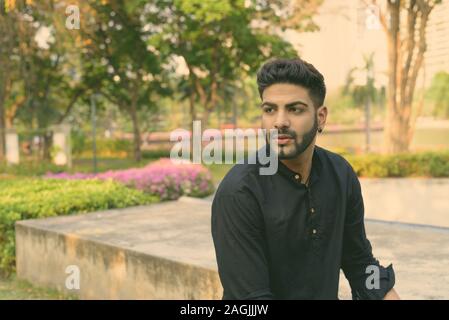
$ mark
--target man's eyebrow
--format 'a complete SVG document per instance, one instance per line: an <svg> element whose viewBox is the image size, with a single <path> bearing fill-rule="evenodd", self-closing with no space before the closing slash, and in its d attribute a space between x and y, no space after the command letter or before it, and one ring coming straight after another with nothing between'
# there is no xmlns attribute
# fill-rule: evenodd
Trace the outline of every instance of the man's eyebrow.
<svg viewBox="0 0 449 320"><path fill-rule="evenodd" d="M302 105L306 107L307 109L308 105L308 104L302 101L298 100L299 101L296 101L286 104L285 107L290 107L300 104L298 105Z"/></svg>
<svg viewBox="0 0 449 320"><path fill-rule="evenodd" d="M298 100L299 101L294 101L287 104L284 106L287 108L300 104L299 105L305 106L307 109L308 105L308 104L302 101ZM265 105L273 108L277 108L279 106L276 104L271 102L265 101L267 102L263 102L260 106L261 107L265 106Z"/></svg>
<svg viewBox="0 0 449 320"><path fill-rule="evenodd" d="M263 102L260 106L261 107L266 106L264 105L269 106L273 108L277 108L278 107L277 104L271 102L265 101L267 102Z"/></svg>

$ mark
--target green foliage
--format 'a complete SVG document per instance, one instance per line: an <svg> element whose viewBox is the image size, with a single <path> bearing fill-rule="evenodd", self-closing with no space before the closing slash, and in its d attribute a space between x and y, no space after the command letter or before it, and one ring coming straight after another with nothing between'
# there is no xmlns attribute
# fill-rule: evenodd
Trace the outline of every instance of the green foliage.
<svg viewBox="0 0 449 320"><path fill-rule="evenodd" d="M21 6L4 16L0 16L0 32L2 36L0 43L0 65L2 66L0 86L10 87L0 104L4 104L7 109L13 110L14 117L28 127L36 125L41 128L60 123L65 117L72 106L86 89L76 76L77 63L76 50L72 36L65 26L65 6L55 6L47 1L33 1L25 6ZM42 37L42 32L48 32L49 37Z"/></svg>
<svg viewBox="0 0 449 320"><path fill-rule="evenodd" d="M433 115L437 117L444 118L449 118L449 73L445 72L439 72L433 77L432 83L430 87L426 93L426 98L434 104Z"/></svg>
<svg viewBox="0 0 449 320"><path fill-rule="evenodd" d="M290 43L283 40L275 31L280 22L272 18L280 14L270 2L217 0L218 1L189 1L185 0L165 1L154 1L155 12L167 12L163 15L159 15L157 24L161 27L161 32L152 36L148 41L150 45L163 51L165 50L177 56L182 57L189 72L179 79L179 87L182 92L182 98L191 102L190 109L192 117L198 119L197 111L202 112L202 120L207 123L209 114L215 111L217 106L223 106L224 92L236 81L248 75L253 75L263 62L272 57L297 57L297 52ZM271 28L265 26L272 23Z"/></svg>
<svg viewBox="0 0 449 320"><path fill-rule="evenodd" d="M143 151L142 156L144 159L149 160L154 160L162 158L169 158L170 156L170 150L167 150L162 149L158 150L147 150Z"/></svg>
<svg viewBox="0 0 449 320"><path fill-rule="evenodd" d="M123 158L130 157L132 154L133 142L127 139L112 139L98 138L96 141L96 145L97 157L102 158ZM82 142L77 142L76 149L72 149L74 155L84 158L88 158L92 157L92 140L85 138ZM146 150L142 151L142 159L157 159L170 156L170 149L163 149L159 150ZM73 141L72 144L73 147Z"/></svg>
<svg viewBox="0 0 449 320"><path fill-rule="evenodd" d="M71 148L73 155L77 155L82 153L87 147L87 139L86 135L83 131L79 130L71 130L71 134L70 138L71 144Z"/></svg>
<svg viewBox="0 0 449 320"><path fill-rule="evenodd" d="M98 157L126 157L131 155L133 146L132 141L125 139L116 139L96 138L96 151ZM73 153L78 156L85 157L91 157L93 152L92 149L92 140L85 138L81 145L82 146L77 145Z"/></svg>
<svg viewBox="0 0 449 320"><path fill-rule="evenodd" d="M14 165L8 165L4 162L0 162L0 174L8 174L18 176L38 176L43 175L48 172L52 172L56 173L65 171L68 169L64 166L58 166L54 164L48 162L42 161L21 161L20 164Z"/></svg>
<svg viewBox="0 0 449 320"><path fill-rule="evenodd" d="M7 88L4 101L0 101L0 106L5 106L8 118L15 127L44 128L65 122L84 126L89 114L90 96L97 94L97 113L117 107L127 119L127 125L131 124L135 137L145 130L145 123L151 123L147 116L142 118L141 113L162 113L164 108L163 98L168 97L165 105L172 104L179 98L176 94L182 93L181 99L190 102L193 97L192 115L196 115L195 108L204 113L213 112L216 106L226 104L224 94L226 87L246 76L254 77L254 73L266 59L278 56L289 57L298 55L295 48L280 36L279 31L288 28L303 32L318 30L312 19L323 0L274 0L270 1L250 0L147 0L107 1L85 0L77 3L80 10L81 30L68 30L64 24L67 17L65 5L56 5L47 1L32 1L26 5L18 5L6 15L0 15L0 32L5 35L0 40L0 64L4 72L0 72L0 86ZM83 151L86 138L77 135L73 144L75 153ZM39 33L49 33L48 42L40 45L35 40ZM135 138L135 156L137 161L139 141ZM190 74L185 74L185 61ZM118 117L114 114L112 118L116 124Z"/></svg>
<svg viewBox="0 0 449 320"><path fill-rule="evenodd" d="M221 21L222 17L232 13L232 7L229 1L215 1L193 0L186 1L184 0L175 0L174 2L185 14L190 15L195 19L202 21L207 24L216 21Z"/></svg>
<svg viewBox="0 0 449 320"><path fill-rule="evenodd" d="M383 106L386 99L385 87L377 88L375 84L374 52L364 56L364 66L361 68L352 68L347 75L346 83L342 90L342 96L350 98L352 105L359 108L364 106L367 101L379 106ZM355 84L355 75L357 74L366 79L364 85L359 85Z"/></svg>
<svg viewBox="0 0 449 320"><path fill-rule="evenodd" d="M27 177L42 176L48 173L75 172L89 173L93 172L93 160L90 153L89 156L84 158L77 158L73 159L73 165L71 169L66 166L59 166L49 162L37 161L22 161L17 165L8 165L4 162L0 162L0 175L7 175L23 177ZM164 158L170 157L170 150L149 150L142 153L144 160L145 161L137 162L131 158L121 157L97 157L97 172L102 172L110 170L115 170L126 169L134 167L141 167L147 165L151 161L166 157Z"/></svg>
<svg viewBox="0 0 449 320"><path fill-rule="evenodd" d="M31 219L90 212L94 211L148 204L158 201L157 197L148 195L140 191L131 189L112 181L80 180L27 179L6 179L0 181L0 272L8 274L14 270L15 254L15 232L14 227L16 220Z"/></svg>
<svg viewBox="0 0 449 320"><path fill-rule="evenodd" d="M60 300L76 300L80 299L76 295L64 293L52 288L48 288L34 285L27 281L22 279L18 279L14 274L9 277L0 277L0 300Z"/></svg>
<svg viewBox="0 0 449 320"><path fill-rule="evenodd" d="M405 153L404 154L388 155L371 154L363 155L351 155L344 157L350 162L358 176L365 177L374 177L378 178L391 177L449 177L449 152L444 152Z"/></svg>
<svg viewBox="0 0 449 320"><path fill-rule="evenodd" d="M326 104L329 109L329 122L333 123L346 124L352 124L360 121L360 119L363 115L361 108L356 108L354 101L351 95L344 93L342 89L340 89L329 93L326 99Z"/></svg>
<svg viewBox="0 0 449 320"><path fill-rule="evenodd" d="M426 176L429 177L449 177L449 152L432 152L386 156L376 154L360 155L351 154L346 150L342 148L334 148L332 151L341 155L350 162L358 176L363 177L377 178ZM219 183L234 165L226 164L212 164L207 166L211 172L215 183Z"/></svg>

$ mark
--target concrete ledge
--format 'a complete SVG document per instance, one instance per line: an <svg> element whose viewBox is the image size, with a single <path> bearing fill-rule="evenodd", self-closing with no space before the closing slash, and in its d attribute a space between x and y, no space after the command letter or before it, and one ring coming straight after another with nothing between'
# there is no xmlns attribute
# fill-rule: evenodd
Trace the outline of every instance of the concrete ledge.
<svg viewBox="0 0 449 320"><path fill-rule="evenodd" d="M221 299L222 289L217 273L211 265L214 260L207 262L201 257L201 242L196 246L189 242L199 235L203 235L207 245L211 245L207 239L207 233L196 229L194 224L183 221L182 228L173 228L177 223L167 225L173 218L173 208L179 212L180 204L175 202L155 205L87 214L86 215L22 221L16 224L16 238L17 276L39 285L50 287L72 294L76 294L82 299ZM65 270L68 265L77 265L80 271L80 290L67 290L65 286L66 276ZM183 212L190 215L191 223L202 219L201 210L194 212ZM210 223L196 223L202 228L206 229ZM208 256L210 249L203 253ZM208 220L209 214L203 217Z"/></svg>
<svg viewBox="0 0 449 320"><path fill-rule="evenodd" d="M222 299L222 288L218 275L214 249L210 231L210 201L183 198L179 200L146 206L98 212L81 215L22 221L16 223L17 276L33 283L77 295L82 299ZM396 272L396 288L403 299L449 299L448 281L449 253L449 229L398 223L372 221L368 219L366 223L368 237L372 243L374 256L385 266L393 262ZM77 265L80 271L80 290L67 290L65 284L67 275L65 271L68 265ZM340 299L350 299L350 289L347 281L341 273L339 295Z"/></svg>

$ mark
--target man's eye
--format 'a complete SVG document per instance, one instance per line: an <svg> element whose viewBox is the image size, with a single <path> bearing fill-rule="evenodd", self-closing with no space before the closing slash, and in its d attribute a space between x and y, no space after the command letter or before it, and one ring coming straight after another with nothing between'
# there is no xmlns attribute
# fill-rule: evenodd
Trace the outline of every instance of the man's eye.
<svg viewBox="0 0 449 320"><path fill-rule="evenodd" d="M272 113L273 112L273 108L271 108L267 107L269 108L264 108L264 112L267 113Z"/></svg>
<svg viewBox="0 0 449 320"><path fill-rule="evenodd" d="M300 108L291 108L289 109L291 113L292 112L298 114L302 113L304 110Z"/></svg>

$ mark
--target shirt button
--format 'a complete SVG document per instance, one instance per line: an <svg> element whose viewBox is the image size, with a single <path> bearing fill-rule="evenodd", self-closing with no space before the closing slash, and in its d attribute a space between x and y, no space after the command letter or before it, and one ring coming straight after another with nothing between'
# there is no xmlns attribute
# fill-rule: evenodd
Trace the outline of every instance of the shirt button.
<svg viewBox="0 0 449 320"><path fill-rule="evenodd" d="M312 213L316 212L315 211L314 207L313 209L312 207L310 211L312 212L310 213Z"/></svg>
<svg viewBox="0 0 449 320"><path fill-rule="evenodd" d="M298 179L301 177L299 175L295 175L295 179L299 180Z"/></svg>
<svg viewBox="0 0 449 320"><path fill-rule="evenodd" d="M314 229L312 230L313 234L316 234L318 232L316 231L318 230Z"/></svg>

